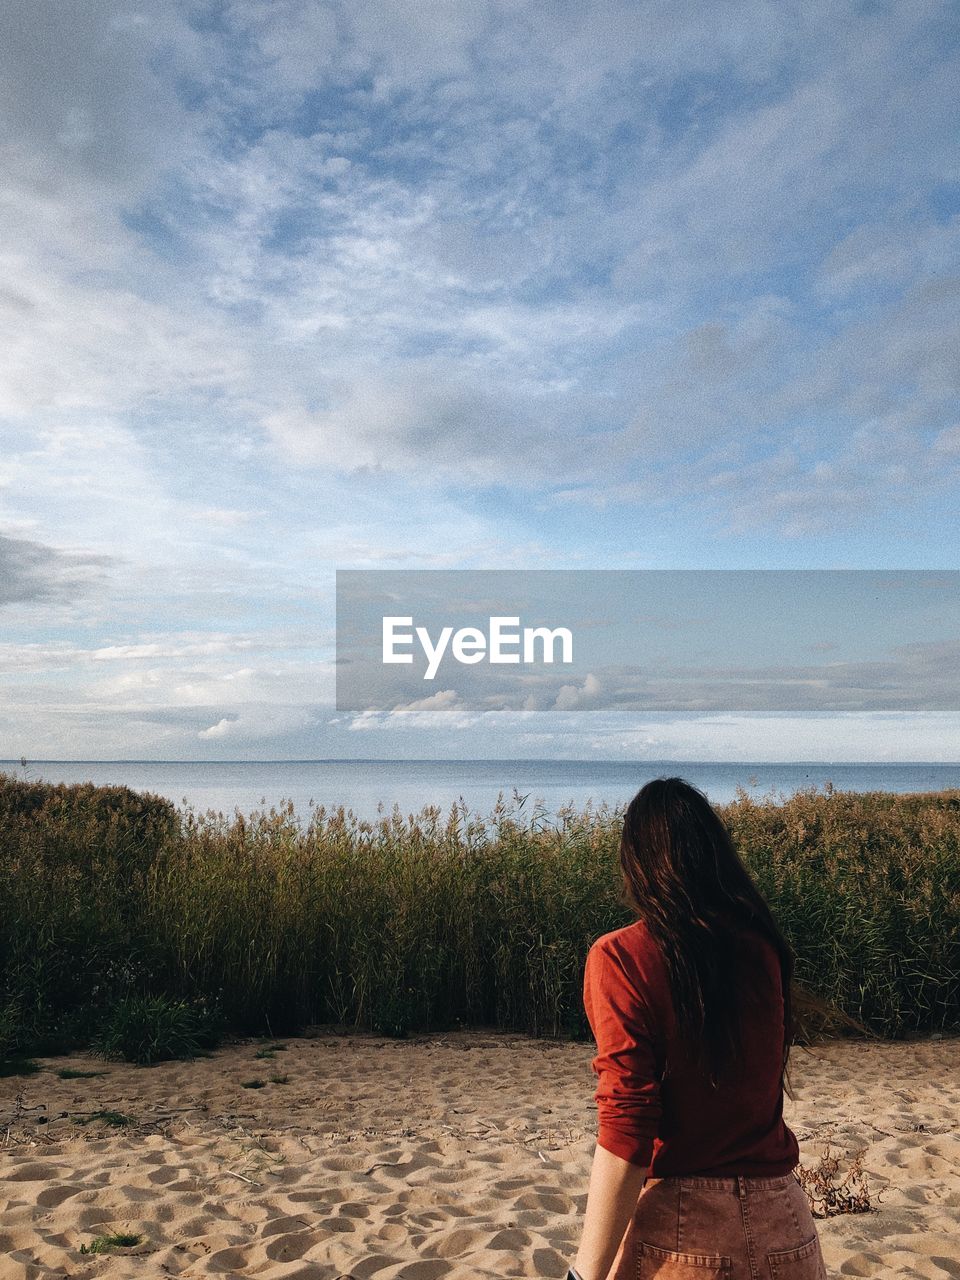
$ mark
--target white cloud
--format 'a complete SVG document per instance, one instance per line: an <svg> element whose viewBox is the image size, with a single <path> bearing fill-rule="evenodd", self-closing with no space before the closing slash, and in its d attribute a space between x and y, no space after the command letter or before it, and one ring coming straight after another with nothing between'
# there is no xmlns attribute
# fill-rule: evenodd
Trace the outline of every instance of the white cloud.
<svg viewBox="0 0 960 1280"><path fill-rule="evenodd" d="M462 702L457 692L453 690L442 690L423 698L395 706L385 713L373 710L364 711L349 721L348 728L353 731L363 731L402 728L409 728L430 730L463 729L475 724L479 718L476 710L470 708Z"/></svg>
<svg viewBox="0 0 960 1280"><path fill-rule="evenodd" d="M788 717L716 716L687 721L669 721L635 730L611 730L601 741L617 757L629 758L636 753L646 758L675 760L746 761L817 761L824 762L889 761L956 762L960 714L953 712L908 715L878 713L824 718Z"/></svg>
<svg viewBox="0 0 960 1280"><path fill-rule="evenodd" d="M602 691L601 682L591 673L587 673L581 685L563 685L557 693L554 705L559 711L569 711L589 707L597 704Z"/></svg>
<svg viewBox="0 0 960 1280"><path fill-rule="evenodd" d="M234 719L229 719L224 717L214 724L198 732L197 737L204 740L217 740L225 738L235 731L238 722Z"/></svg>

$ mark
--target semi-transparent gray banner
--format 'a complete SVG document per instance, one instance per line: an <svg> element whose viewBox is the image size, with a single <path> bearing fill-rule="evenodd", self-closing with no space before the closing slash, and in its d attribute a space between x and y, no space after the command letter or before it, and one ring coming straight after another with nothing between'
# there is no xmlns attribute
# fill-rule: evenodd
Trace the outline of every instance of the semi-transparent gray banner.
<svg viewBox="0 0 960 1280"><path fill-rule="evenodd" d="M485 710L566 711L632 707L643 713L708 714L725 711L765 713L957 710L960 706L960 571L760 570L352 571L337 572L336 699L340 711L388 711L411 706L436 706L444 698Z"/></svg>

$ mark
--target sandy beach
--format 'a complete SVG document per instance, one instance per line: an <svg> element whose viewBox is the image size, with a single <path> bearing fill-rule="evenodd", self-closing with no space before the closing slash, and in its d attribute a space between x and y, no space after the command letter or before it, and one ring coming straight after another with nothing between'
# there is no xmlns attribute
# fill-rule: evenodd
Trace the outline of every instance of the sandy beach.
<svg viewBox="0 0 960 1280"><path fill-rule="evenodd" d="M143 1068L80 1055L39 1060L41 1073L0 1079L0 1278L218 1276L376 1280L524 1276L562 1277L579 1237L595 1131L591 1043L561 1043L496 1032L434 1034L396 1041L372 1035L319 1030L301 1039L233 1042L209 1058ZM846 1164L861 1149L873 1210L818 1222L831 1276L960 1277L960 1039L906 1043L834 1042L794 1054L795 1101L786 1101L786 1115L801 1141L802 1163L813 1167L828 1145ZM141 1243L103 1255L80 1250L114 1231L140 1234ZM59 1079L64 1068L105 1073L90 1079ZM284 1044L270 1059L255 1056L271 1043ZM118 1128L102 1112L133 1121Z"/></svg>

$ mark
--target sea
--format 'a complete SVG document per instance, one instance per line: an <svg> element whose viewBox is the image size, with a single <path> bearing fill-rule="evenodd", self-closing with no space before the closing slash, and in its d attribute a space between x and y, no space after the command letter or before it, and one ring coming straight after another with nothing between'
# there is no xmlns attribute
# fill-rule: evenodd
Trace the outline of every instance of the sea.
<svg viewBox="0 0 960 1280"><path fill-rule="evenodd" d="M491 813L499 798L528 815L535 810L547 820L566 806L615 807L626 803L648 779L678 775L705 792L710 801L719 805L734 800L740 787L754 798L781 801L801 789L849 791L928 792L960 787L960 763L811 763L525 760L349 760L225 762L147 761L27 761L0 761L0 772L20 778L69 783L117 784L160 795L195 813L252 814L291 802L302 821L314 806L350 809L361 820L373 820L397 806L404 815L415 814L427 806L438 806L446 813L456 803L481 816Z"/></svg>

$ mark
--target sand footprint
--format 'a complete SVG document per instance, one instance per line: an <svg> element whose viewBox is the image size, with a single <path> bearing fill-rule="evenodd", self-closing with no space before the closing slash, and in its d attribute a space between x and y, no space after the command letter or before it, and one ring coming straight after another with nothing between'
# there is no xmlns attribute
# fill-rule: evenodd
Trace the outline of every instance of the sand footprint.
<svg viewBox="0 0 960 1280"><path fill-rule="evenodd" d="M205 1262L205 1269L212 1272L225 1273L233 1275L239 1271L246 1270L248 1266L248 1258L253 1246L231 1246L217 1249L209 1254Z"/></svg>
<svg viewBox="0 0 960 1280"><path fill-rule="evenodd" d="M511 1220L519 1227L524 1229L539 1230L550 1226L554 1221L554 1216L541 1210L530 1210L514 1211L511 1215Z"/></svg>
<svg viewBox="0 0 960 1280"><path fill-rule="evenodd" d="M504 1198L487 1195L477 1195L470 1200L471 1212L473 1216L488 1214L503 1214L505 1207Z"/></svg>
<svg viewBox="0 0 960 1280"><path fill-rule="evenodd" d="M28 1248L35 1241L35 1233L32 1228L15 1232L0 1232L0 1253L9 1254Z"/></svg>
<svg viewBox="0 0 960 1280"><path fill-rule="evenodd" d="M362 1173L364 1169L364 1157L339 1157L329 1156L319 1160L320 1167L324 1170L336 1173Z"/></svg>
<svg viewBox="0 0 960 1280"><path fill-rule="evenodd" d="M334 1187L319 1187L297 1191L284 1192L286 1200L292 1203L306 1203L320 1207L325 1207L349 1200L356 1191L356 1187L342 1186Z"/></svg>
<svg viewBox="0 0 960 1280"><path fill-rule="evenodd" d="M310 1223L295 1215L285 1215L264 1221L260 1235L265 1238L281 1234L302 1231L311 1227Z"/></svg>
<svg viewBox="0 0 960 1280"><path fill-rule="evenodd" d="M335 1233L331 1231L314 1229L291 1232L274 1237L263 1249L266 1257L275 1262L283 1262L298 1261L306 1257L330 1239Z"/></svg>
<svg viewBox="0 0 960 1280"><path fill-rule="evenodd" d="M490 1240L487 1247L493 1250L504 1250L516 1253L524 1252L532 1242L532 1238L529 1232L516 1228L506 1228L498 1231Z"/></svg>
<svg viewBox="0 0 960 1280"><path fill-rule="evenodd" d="M439 1260L423 1259L402 1266L400 1270L393 1273L398 1280L432 1280L436 1277L448 1275L452 1269L448 1264Z"/></svg>
<svg viewBox="0 0 960 1280"><path fill-rule="evenodd" d="M343 1202L340 1206L340 1213L345 1216L358 1219L368 1219L370 1216L370 1209L369 1205L359 1202L349 1202Z"/></svg>
<svg viewBox="0 0 960 1280"><path fill-rule="evenodd" d="M458 1228L444 1233L437 1239L426 1244L422 1251L425 1257L456 1258L468 1253L480 1247L481 1243L486 1239L488 1232L469 1228Z"/></svg>
<svg viewBox="0 0 960 1280"><path fill-rule="evenodd" d="M844 1261L840 1268L841 1274L868 1278L875 1280L877 1276L882 1275L886 1260L882 1255L868 1250L854 1255Z"/></svg>
<svg viewBox="0 0 960 1280"><path fill-rule="evenodd" d="M60 1184L48 1187L39 1192L36 1198L36 1205L45 1208L56 1208L68 1199L80 1195L83 1191L91 1189L82 1183L72 1185L68 1184Z"/></svg>
<svg viewBox="0 0 960 1280"><path fill-rule="evenodd" d="M477 1177L474 1171L461 1168L441 1168L437 1167L432 1174L432 1179L437 1182L443 1184L453 1184L465 1181Z"/></svg>
<svg viewBox="0 0 960 1280"><path fill-rule="evenodd" d="M494 1184L495 1188L498 1192L508 1193L512 1191L527 1191L530 1187L530 1182L528 1178L524 1177L514 1177L500 1180Z"/></svg>
<svg viewBox="0 0 960 1280"><path fill-rule="evenodd" d="M406 1229L400 1225L388 1222L378 1229L376 1233L376 1237L390 1243L397 1243L407 1238L408 1233ZM397 1212L402 1212L404 1207L400 1206Z"/></svg>
<svg viewBox="0 0 960 1280"><path fill-rule="evenodd" d="M19 1165L15 1161L10 1170L4 1174L5 1181L26 1182L47 1182L57 1180L63 1171L58 1166L32 1161L28 1161Z"/></svg>
<svg viewBox="0 0 960 1280"><path fill-rule="evenodd" d="M204 1237L219 1220L218 1216L207 1213L183 1219L180 1223L178 1233L181 1238Z"/></svg>
<svg viewBox="0 0 960 1280"><path fill-rule="evenodd" d="M155 1166L147 1175L149 1182L154 1185L166 1187L170 1189L177 1189L184 1187L193 1182L193 1178L184 1167L176 1164L161 1163Z"/></svg>
<svg viewBox="0 0 960 1280"><path fill-rule="evenodd" d="M92 1228L115 1221L116 1213L114 1209L104 1206L94 1206L80 1210L77 1216L77 1226L81 1229Z"/></svg>
<svg viewBox="0 0 960 1280"><path fill-rule="evenodd" d="M11 1252L3 1261L3 1280L60 1280L65 1273L59 1269L55 1271L43 1265L37 1264L36 1259L27 1250Z"/></svg>
<svg viewBox="0 0 960 1280"><path fill-rule="evenodd" d="M137 1203L156 1200L158 1195L157 1190L151 1187L144 1187L134 1184L123 1184L111 1189L115 1194L119 1194L126 1201Z"/></svg>
<svg viewBox="0 0 960 1280"><path fill-rule="evenodd" d="M554 1214L564 1214L572 1212L573 1205L566 1197L557 1195L552 1192L542 1192L535 1190L518 1197L514 1203L518 1209L538 1209L547 1211Z"/></svg>
<svg viewBox="0 0 960 1280"><path fill-rule="evenodd" d="M541 1247L534 1250L533 1255L533 1269L532 1274L539 1277L561 1277L565 1276L568 1266L566 1259L566 1253L562 1254L555 1249L548 1247Z"/></svg>
<svg viewBox="0 0 960 1280"><path fill-rule="evenodd" d="M315 1223L313 1229L323 1231L327 1236L334 1235L354 1235L357 1230L357 1224L353 1219L337 1216L321 1219Z"/></svg>
<svg viewBox="0 0 960 1280"><path fill-rule="evenodd" d="M374 1254L363 1255L350 1265L351 1274L359 1280L365 1280L388 1267L395 1265L396 1259L382 1254Z"/></svg>
<svg viewBox="0 0 960 1280"><path fill-rule="evenodd" d="M265 1204L259 1201L250 1199L244 1199L234 1203L233 1208L234 1216L238 1221L251 1226L258 1226L276 1219L283 1211L280 1206L272 1204Z"/></svg>

